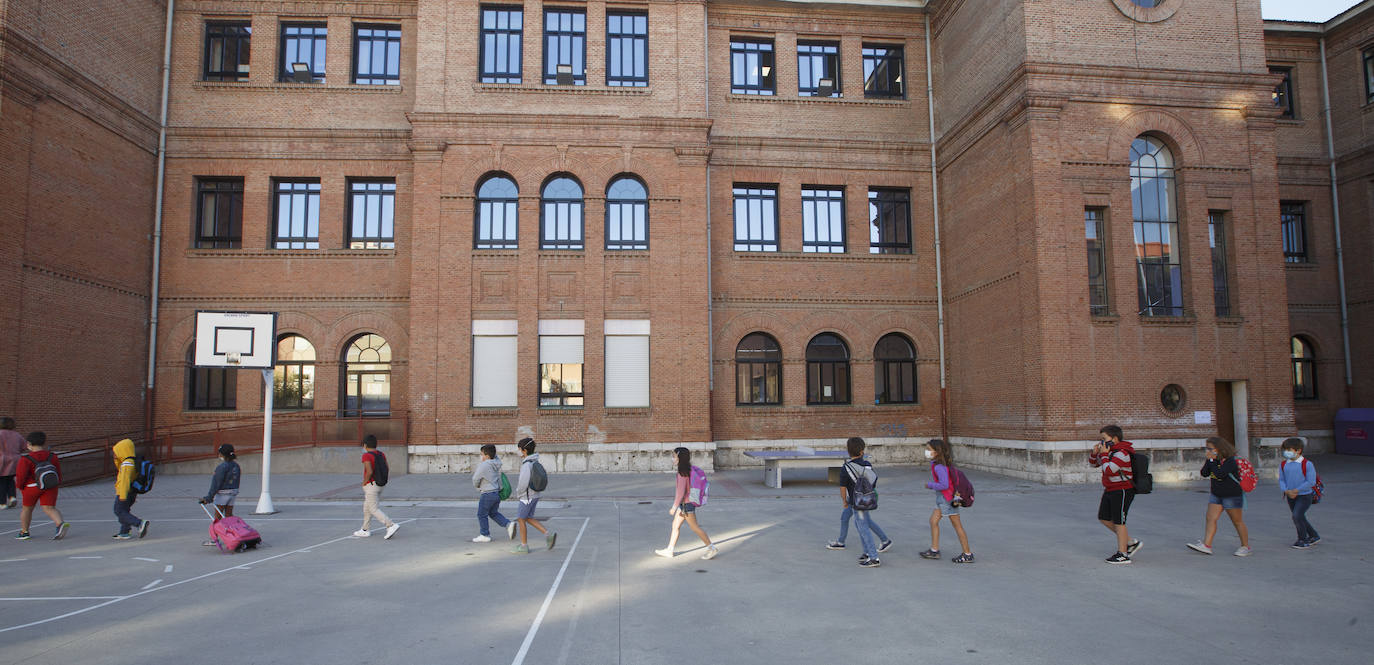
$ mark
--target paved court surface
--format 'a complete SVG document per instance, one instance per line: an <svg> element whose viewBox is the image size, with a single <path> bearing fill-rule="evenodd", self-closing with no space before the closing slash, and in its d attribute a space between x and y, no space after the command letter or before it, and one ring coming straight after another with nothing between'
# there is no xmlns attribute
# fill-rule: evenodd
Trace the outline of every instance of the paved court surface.
<svg viewBox="0 0 1374 665"><path fill-rule="evenodd" d="M1098 491L1090 487L1045 487L989 474L970 474L980 494L965 518L979 562L968 567L916 557L928 544L927 517L933 502L920 468L884 468L879 522L897 542L877 570L859 569L856 533L844 552L821 547L838 529L839 500L821 470L790 473L783 491L762 487L760 470L713 473L712 499L699 516L722 550L717 560L701 561L699 543L685 528L675 560L651 555L666 542L670 475L556 475L540 510L559 535L556 549L513 556L503 534L491 544L473 544L475 501L466 476L396 476L387 490L385 510L404 525L393 540L351 538L362 503L353 477L333 475L273 477L277 516L244 516L265 535L262 550L231 556L200 546L208 522L193 501L209 478L164 475L134 511L154 523L146 540L115 542L109 483L62 489L61 506L74 527L65 541L50 542L50 525L34 526L34 541L14 541L18 511L0 511L0 663L491 663L1042 663L1369 663L1373 648L1374 458L1318 458L1329 497L1309 514L1325 541L1310 551L1291 551L1292 527L1275 484L1267 479L1251 496L1247 515L1256 555L1234 558L1235 534L1223 523L1213 558L1191 553L1183 545L1201 534L1205 484L1162 488L1138 501L1130 519L1144 545L1132 566L1111 567L1101 561L1114 547L1110 534L1094 521ZM241 514L251 512L259 478L246 475ZM947 526L942 547L948 556L956 542Z"/></svg>

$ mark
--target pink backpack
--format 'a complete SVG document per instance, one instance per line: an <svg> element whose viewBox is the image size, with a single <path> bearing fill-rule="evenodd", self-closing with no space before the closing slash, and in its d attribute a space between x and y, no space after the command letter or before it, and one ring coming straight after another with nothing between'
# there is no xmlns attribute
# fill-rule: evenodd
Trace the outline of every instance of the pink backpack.
<svg viewBox="0 0 1374 665"><path fill-rule="evenodd" d="M689 482L690 486L687 501L695 505L699 506L706 505L709 486L709 481L704 471L697 466L693 465L691 469Z"/></svg>

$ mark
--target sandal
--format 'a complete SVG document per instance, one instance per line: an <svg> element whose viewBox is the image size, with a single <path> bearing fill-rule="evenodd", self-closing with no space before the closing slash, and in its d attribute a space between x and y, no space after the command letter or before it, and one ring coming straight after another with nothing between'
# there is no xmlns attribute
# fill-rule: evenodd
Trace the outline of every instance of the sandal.
<svg viewBox="0 0 1374 665"><path fill-rule="evenodd" d="M937 550L928 549L928 550L919 553L919 556L924 559L940 559L941 557L939 551Z"/></svg>
<svg viewBox="0 0 1374 665"><path fill-rule="evenodd" d="M958 564L965 563L975 563L975 556L971 553L964 553L951 559L954 563Z"/></svg>

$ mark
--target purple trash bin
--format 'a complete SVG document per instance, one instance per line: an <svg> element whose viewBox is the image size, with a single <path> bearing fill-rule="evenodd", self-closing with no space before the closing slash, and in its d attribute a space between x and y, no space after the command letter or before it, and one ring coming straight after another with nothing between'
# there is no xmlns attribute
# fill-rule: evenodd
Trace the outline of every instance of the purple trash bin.
<svg viewBox="0 0 1374 665"><path fill-rule="evenodd" d="M1374 408L1348 408L1338 410L1334 423L1335 453L1342 454L1374 456Z"/></svg>

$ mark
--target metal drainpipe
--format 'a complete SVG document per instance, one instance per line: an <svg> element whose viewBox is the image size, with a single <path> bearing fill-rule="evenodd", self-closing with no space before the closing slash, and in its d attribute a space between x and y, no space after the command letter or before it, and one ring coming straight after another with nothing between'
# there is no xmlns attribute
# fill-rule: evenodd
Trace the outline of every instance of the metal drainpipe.
<svg viewBox="0 0 1374 665"><path fill-rule="evenodd" d="M945 441L949 441L948 420L948 408L946 370L945 323L942 275L942 261L936 148L935 117L931 55L929 9L924 14L925 61L926 67L928 112L932 190L932 202L937 298L937 330L939 354L939 380L940 390L941 436Z"/></svg>
<svg viewBox="0 0 1374 665"><path fill-rule="evenodd" d="M707 255L708 322L708 398L713 404L714 380L714 347L712 273L713 252L711 230L711 201L712 197L711 182L709 128L706 160L705 204ZM704 71L705 107L706 120L710 121L710 114L709 61L709 18L706 6L703 2L703 23Z"/></svg>
<svg viewBox="0 0 1374 665"><path fill-rule="evenodd" d="M1344 269L1336 163L1333 134L1324 36L1319 39L1320 57L1323 91L1323 112L1326 133L1330 183L1333 209L1333 223L1338 274L1341 331L1343 340L1346 406L1350 408L1353 379L1348 322L1347 297Z"/></svg>
<svg viewBox="0 0 1374 665"><path fill-rule="evenodd" d="M154 229L152 247L152 267L149 322L148 369L144 403L145 417L145 429L150 437L152 430L152 417L155 382L156 348L158 324L158 303L160 295L160 250L162 234L163 202L165 179L166 137L169 100L169 82L175 0L167 0L167 6L162 75L161 104L158 147L158 158Z"/></svg>

